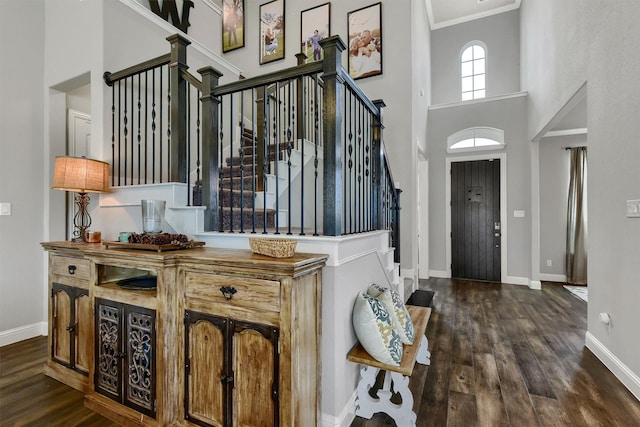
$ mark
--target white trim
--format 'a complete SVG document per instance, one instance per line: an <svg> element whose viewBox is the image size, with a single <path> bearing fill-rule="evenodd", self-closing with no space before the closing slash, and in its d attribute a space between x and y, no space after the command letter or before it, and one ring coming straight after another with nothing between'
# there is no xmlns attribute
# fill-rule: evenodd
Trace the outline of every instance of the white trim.
<svg viewBox="0 0 640 427"><path fill-rule="evenodd" d="M436 23L434 22L433 11L431 5L432 0L428 0L427 5L428 17L431 30L435 30L455 25L490 16L517 9L520 7L521 0L517 0L511 5L491 9L477 13Z"/></svg>
<svg viewBox="0 0 640 427"><path fill-rule="evenodd" d="M40 336L48 336L48 322L39 322L3 331L0 331L0 347L35 337Z"/></svg>
<svg viewBox="0 0 640 427"><path fill-rule="evenodd" d="M210 8L217 14L221 16L223 11L221 6L219 6L216 4L211 0L202 0L203 3Z"/></svg>
<svg viewBox="0 0 640 427"><path fill-rule="evenodd" d="M349 427L355 418L355 403L357 396L357 388L356 388L349 399L346 404L343 408L338 417L334 417L323 412L321 422L322 427Z"/></svg>
<svg viewBox="0 0 640 427"><path fill-rule="evenodd" d="M504 149L506 145L504 139L504 130L486 126L476 126L460 130L452 134L447 137L447 153L452 154L456 153L489 150L500 150ZM474 139L474 144L472 147L456 148L453 147L460 142L471 139ZM489 145L475 145L475 138L481 138L494 141L497 144Z"/></svg>
<svg viewBox="0 0 640 427"><path fill-rule="evenodd" d="M458 101L449 103L432 105L428 107L429 111L433 110L437 110L475 104L497 101L516 98L528 96L528 92L522 91L508 94L482 98L470 100L462 101Z"/></svg>
<svg viewBox="0 0 640 427"><path fill-rule="evenodd" d="M575 128L573 129L569 129L550 131L545 134L543 138L552 137L571 136L580 135L584 135L588 134L588 128Z"/></svg>
<svg viewBox="0 0 640 427"><path fill-rule="evenodd" d="M566 281L566 275L564 274L552 274L540 273L539 277L541 281L560 282L565 283Z"/></svg>
<svg viewBox="0 0 640 427"><path fill-rule="evenodd" d="M429 273L431 277L438 278L451 278L450 273L447 273L447 271L439 270L429 270Z"/></svg>
<svg viewBox="0 0 640 427"><path fill-rule="evenodd" d="M537 280L530 280L528 286L530 289L535 290L540 290L542 289L541 282Z"/></svg>
<svg viewBox="0 0 640 427"><path fill-rule="evenodd" d="M165 21L140 3L134 0L118 0L123 4L128 7L159 27L163 29L169 34L179 33L185 38L190 41L194 49L211 59L218 64L225 67L228 70L238 76L242 74L242 71L237 67L225 59L217 53L211 50L192 37Z"/></svg>
<svg viewBox="0 0 640 427"><path fill-rule="evenodd" d="M549 121L532 139L532 141L540 141L543 137L547 136L548 132L561 122L564 117L570 112L581 102L582 102L587 95L587 83L585 80L576 91Z"/></svg>
<svg viewBox="0 0 640 427"><path fill-rule="evenodd" d="M445 220L446 264L446 277L451 277L452 248L451 247L451 163L456 162L460 162L493 159L500 159L500 201L501 243L501 279L503 282L507 277L507 255L508 251L507 226L508 219L507 210L507 158L506 153L492 153L490 154L480 154L465 156L454 156L448 155L446 158L446 168L445 173L446 177L445 190Z"/></svg>
<svg viewBox="0 0 640 427"><path fill-rule="evenodd" d="M507 276L502 278L501 282L503 283L516 285L529 286L530 288L530 282L529 278L525 277L509 276Z"/></svg>
<svg viewBox="0 0 640 427"><path fill-rule="evenodd" d="M588 330L585 335L585 345L625 386L640 402L640 377L636 374L620 360L593 335Z"/></svg>

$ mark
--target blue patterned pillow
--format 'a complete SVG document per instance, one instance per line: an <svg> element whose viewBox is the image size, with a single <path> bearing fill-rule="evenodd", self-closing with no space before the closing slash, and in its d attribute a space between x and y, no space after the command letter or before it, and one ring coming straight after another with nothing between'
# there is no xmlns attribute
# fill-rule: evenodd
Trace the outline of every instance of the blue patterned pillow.
<svg viewBox="0 0 640 427"><path fill-rule="evenodd" d="M376 284L371 284L368 290L368 294L379 299L384 304L388 311L395 327L401 338L402 343L410 345L413 344L415 332L414 326L409 313L398 292L392 289L383 287Z"/></svg>
<svg viewBox="0 0 640 427"><path fill-rule="evenodd" d="M391 365L398 366L402 358L403 352L402 342L400 336L396 331L388 311L383 303L378 299L363 292L359 292L355 300L352 318L354 328L357 336L364 349L375 359L379 362Z"/></svg>

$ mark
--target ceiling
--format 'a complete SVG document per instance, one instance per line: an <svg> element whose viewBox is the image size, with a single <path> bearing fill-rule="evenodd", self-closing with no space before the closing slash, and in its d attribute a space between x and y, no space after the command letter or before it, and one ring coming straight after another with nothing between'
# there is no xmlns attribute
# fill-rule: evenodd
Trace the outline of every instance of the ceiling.
<svg viewBox="0 0 640 427"><path fill-rule="evenodd" d="M431 30L434 30L488 16L520 8L521 0L425 0L427 8Z"/></svg>

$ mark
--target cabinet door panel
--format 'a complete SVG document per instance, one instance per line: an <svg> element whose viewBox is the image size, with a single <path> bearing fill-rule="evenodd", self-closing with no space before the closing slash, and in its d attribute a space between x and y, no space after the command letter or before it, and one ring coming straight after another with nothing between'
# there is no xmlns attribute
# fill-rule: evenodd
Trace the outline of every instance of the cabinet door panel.
<svg viewBox="0 0 640 427"><path fill-rule="evenodd" d="M67 328L71 327L72 320L71 315L72 297L66 288L58 286L54 286L52 295L53 301L53 314L52 351L52 357L57 361L70 367L71 359L71 333Z"/></svg>
<svg viewBox="0 0 640 427"><path fill-rule="evenodd" d="M186 342L187 368L186 377L187 385L185 402L187 419L200 425L207 426L223 426L225 409L223 376L224 372L224 320L211 316L202 316L195 313L189 313L186 322Z"/></svg>
<svg viewBox="0 0 640 427"><path fill-rule="evenodd" d="M91 307L91 301L87 292L77 296L75 302L75 314L76 318L75 327L75 367L77 370L87 374L89 370L92 350L91 342L92 332L91 333L92 325L91 318L92 314Z"/></svg>
<svg viewBox="0 0 640 427"><path fill-rule="evenodd" d="M96 299L96 370L95 387L96 391L110 397L115 400L119 401L121 396L121 355L120 351L121 345L121 332L120 328L121 310L116 303L111 303L104 300Z"/></svg>
<svg viewBox="0 0 640 427"><path fill-rule="evenodd" d="M155 313L151 310L133 306L125 305L126 318L126 342L125 351L127 360L128 372L124 372L123 380L125 384L124 404L148 415L155 416L155 359L154 355L155 347Z"/></svg>
<svg viewBox="0 0 640 427"><path fill-rule="evenodd" d="M278 425L278 382L277 329L257 325L235 322L235 332L233 336L233 367L234 375L233 406L233 426L269 427Z"/></svg>

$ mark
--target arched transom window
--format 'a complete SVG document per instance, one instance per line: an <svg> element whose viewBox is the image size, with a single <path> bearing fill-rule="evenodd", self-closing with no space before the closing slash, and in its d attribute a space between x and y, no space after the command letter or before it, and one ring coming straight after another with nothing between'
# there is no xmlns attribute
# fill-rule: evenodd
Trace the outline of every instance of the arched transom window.
<svg viewBox="0 0 640 427"><path fill-rule="evenodd" d="M486 67L486 47L480 42L476 41L468 44L463 48L460 58L461 74L461 93L463 101L486 97L485 75Z"/></svg>
<svg viewBox="0 0 640 427"><path fill-rule="evenodd" d="M475 127L462 130L451 135L447 139L447 152L456 152L482 150L492 150L501 149L505 146L503 130L489 127Z"/></svg>

